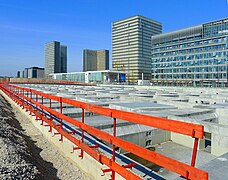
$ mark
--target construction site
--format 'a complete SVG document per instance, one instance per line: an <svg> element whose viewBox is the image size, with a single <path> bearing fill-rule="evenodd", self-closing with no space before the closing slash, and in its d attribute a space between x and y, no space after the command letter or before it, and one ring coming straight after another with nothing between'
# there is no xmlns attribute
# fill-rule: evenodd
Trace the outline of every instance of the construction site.
<svg viewBox="0 0 228 180"><path fill-rule="evenodd" d="M36 161L32 152L25 160L30 160L22 171L29 172L24 176L18 176L16 170L14 177L34 179L44 177L52 179L149 179L228 179L227 171L228 167L228 89L224 88L165 87L153 86L107 85L85 84L61 82L26 82L4 81L0 84L1 100L1 107L12 107L17 114L21 115L24 122L30 121L30 131L40 133L41 137L46 140L46 144L51 144L52 148L47 151L55 151L55 153L46 156L53 156L58 159L62 159L61 166L51 166L49 159L43 160L41 156L37 166L32 163ZM18 119L9 112L11 110L5 110L0 116L2 123L13 118ZM2 177L9 177L9 167L5 166L1 170ZM22 122L16 126L9 123L9 126L17 127L21 124L19 129L12 131L13 134L25 128ZM26 149L22 147L23 151L34 151L34 147ZM39 158L42 147L36 154ZM46 171L44 167L50 168L50 172ZM2 126L2 137L4 133L4 126ZM19 139L14 136L7 139Z"/></svg>

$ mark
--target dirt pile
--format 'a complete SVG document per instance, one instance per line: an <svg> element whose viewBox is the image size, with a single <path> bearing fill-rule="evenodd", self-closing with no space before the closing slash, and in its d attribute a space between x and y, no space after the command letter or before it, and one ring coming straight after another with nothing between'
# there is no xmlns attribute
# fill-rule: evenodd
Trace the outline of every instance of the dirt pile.
<svg viewBox="0 0 228 180"><path fill-rule="evenodd" d="M0 95L0 160L1 158L0 165L0 179L6 179L10 178L17 179L35 179L41 177L41 174L38 169L36 165L33 164L34 159L25 139L29 139L22 133L22 129L17 121L13 112L12 113L12 108L10 104Z"/></svg>
<svg viewBox="0 0 228 180"><path fill-rule="evenodd" d="M0 179L58 179L75 180L73 179L82 180L89 180L89 178L73 164L66 160L59 151L44 138L41 132L37 130L29 120L19 112L16 108L6 101L0 93Z"/></svg>

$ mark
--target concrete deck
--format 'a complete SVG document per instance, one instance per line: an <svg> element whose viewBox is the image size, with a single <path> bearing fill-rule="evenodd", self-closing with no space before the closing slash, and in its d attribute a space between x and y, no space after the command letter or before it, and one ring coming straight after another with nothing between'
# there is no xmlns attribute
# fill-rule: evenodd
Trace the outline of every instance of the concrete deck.
<svg viewBox="0 0 228 180"><path fill-rule="evenodd" d="M205 125L205 133L211 135L200 141L199 147L203 153L210 143L210 153L202 157L199 152L198 158L201 162L213 159L210 157L220 156L228 151L228 90L216 88L196 88L174 87L133 86L113 85L103 85L90 87L88 86L64 85L52 85L32 84L28 85L19 85L21 86L35 89L47 93L61 96L106 107L155 116L187 122ZM186 147L193 147L193 143L192 138L187 138L184 136L171 133L168 135L164 133L162 136L158 136L159 132L155 128L139 126L125 121L117 120L117 135L122 138L126 138L130 141L142 146L146 148L150 139L152 141L150 145L153 146L157 143L165 143L170 140ZM86 123L112 134L112 119L104 117L86 114ZM65 106L64 113L74 118L80 119L80 109ZM187 154L184 154L178 158L183 161L187 161L185 157L191 158L191 153ZM53 108L58 109L59 107L59 103L53 104ZM180 150L174 148L173 150L174 154ZM151 137L148 137L149 132L153 132ZM167 150L172 149L171 145Z"/></svg>

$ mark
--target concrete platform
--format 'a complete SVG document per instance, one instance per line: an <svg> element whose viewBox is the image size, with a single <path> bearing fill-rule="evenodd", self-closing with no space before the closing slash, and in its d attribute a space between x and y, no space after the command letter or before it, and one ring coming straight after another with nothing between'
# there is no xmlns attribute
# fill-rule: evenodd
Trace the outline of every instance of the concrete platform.
<svg viewBox="0 0 228 180"><path fill-rule="evenodd" d="M209 179L214 180L218 180L216 179L223 180L227 180L228 178L228 153L225 154L216 158L212 160L208 163L204 165L201 166L200 169L204 170L209 173Z"/></svg>
<svg viewBox="0 0 228 180"><path fill-rule="evenodd" d="M38 84L34 85L21 85L20 86L32 88L53 94L68 95L74 99L99 105L113 108L123 110L172 119L192 123L201 124L205 126L205 134L209 134L211 138L202 140L201 148L205 146L206 148L206 143L203 141L210 141L211 145L211 153L214 155L219 156L228 151L228 113L227 115L228 107L227 103L228 101L228 89L212 88L198 88L176 87L141 86L109 85L100 85L91 87L87 86L65 85L46 85ZM95 126L101 128L111 133L112 125L104 119L99 117L102 120L96 119L93 122L89 120L87 121ZM192 147L192 140L184 138L183 136L176 136L175 134L171 134L171 138L172 140L188 147ZM122 132L129 131L129 135L133 133L131 129L127 129L128 126L133 128L132 124L125 124ZM65 111L70 113L74 113L70 106L65 106L70 109ZM53 108L58 108L58 104L53 104ZM148 131L141 130L145 135ZM91 116L92 120L96 116ZM145 138L142 142L146 142Z"/></svg>

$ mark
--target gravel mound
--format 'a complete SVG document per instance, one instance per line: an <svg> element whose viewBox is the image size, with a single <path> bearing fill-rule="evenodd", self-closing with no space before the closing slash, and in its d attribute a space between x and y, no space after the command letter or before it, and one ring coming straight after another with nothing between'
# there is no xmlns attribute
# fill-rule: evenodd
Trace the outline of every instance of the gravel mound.
<svg viewBox="0 0 228 180"><path fill-rule="evenodd" d="M0 160L0 179L38 179L42 178L41 172L39 171L37 167L34 163L34 158L32 154L28 145L28 138L23 133L23 131L15 117L14 113L12 112L12 108L10 104L0 95Z"/></svg>
<svg viewBox="0 0 228 180"><path fill-rule="evenodd" d="M90 180L90 178L76 166L69 161L52 145L45 139L40 131L36 129L27 117L23 116L18 110L17 108L8 103L0 93L0 180L10 179L23 180L29 179L60 180L58 179L67 180Z"/></svg>

